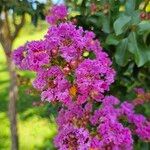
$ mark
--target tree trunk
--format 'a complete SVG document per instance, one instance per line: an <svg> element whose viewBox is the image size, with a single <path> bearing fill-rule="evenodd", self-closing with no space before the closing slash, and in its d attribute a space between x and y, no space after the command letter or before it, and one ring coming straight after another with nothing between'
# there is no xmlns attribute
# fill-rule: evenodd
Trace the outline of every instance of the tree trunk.
<svg viewBox="0 0 150 150"><path fill-rule="evenodd" d="M19 148L18 138L17 127L17 107L16 109L18 95L17 78L16 72L15 70L15 66L12 60L11 53L11 46L7 45L7 50L5 49L6 58L7 62L8 69L10 80L9 96L9 100L8 113L10 122L11 138L11 150L18 150Z"/></svg>
<svg viewBox="0 0 150 150"><path fill-rule="evenodd" d="M17 80L17 76L15 71L15 67L11 57L11 53L12 47L13 42L17 36L20 30L23 26L25 21L25 14L26 13L22 14L20 23L16 22L17 19L13 16L14 17L12 20L8 18L12 15L9 13L9 9L8 9L4 6L5 7L1 9L0 15L4 17L0 17L0 43L2 46L4 50L6 57L8 70L9 72L10 81L9 98L9 102L8 113L10 122L11 138L11 142L12 142L11 146L11 150L18 150L19 148L18 142L17 125L17 113L16 108L18 93ZM14 25L14 33L12 29L11 31L12 28L12 25ZM10 20L14 22L12 24L10 21ZM14 13L13 11L12 16Z"/></svg>

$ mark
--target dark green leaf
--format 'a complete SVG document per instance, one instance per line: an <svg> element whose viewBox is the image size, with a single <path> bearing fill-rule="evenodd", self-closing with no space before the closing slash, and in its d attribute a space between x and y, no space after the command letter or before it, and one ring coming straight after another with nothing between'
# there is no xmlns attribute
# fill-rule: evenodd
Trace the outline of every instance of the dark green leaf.
<svg viewBox="0 0 150 150"><path fill-rule="evenodd" d="M106 44L111 45L117 45L119 42L119 38L113 34L112 34L108 35L108 36L106 40Z"/></svg>
<svg viewBox="0 0 150 150"><path fill-rule="evenodd" d="M102 31L106 33L110 33L110 21L108 17L104 15L102 19Z"/></svg>
<svg viewBox="0 0 150 150"><path fill-rule="evenodd" d="M150 61L150 48L149 48L145 46L145 47L142 45L138 44L136 36L136 33L135 32L131 32L128 38L128 48L130 52L134 54L135 61L138 66L138 67L142 66L148 61Z"/></svg>
<svg viewBox="0 0 150 150"><path fill-rule="evenodd" d="M134 9L135 11L135 6L136 0L126 0L125 6L126 10L125 8L127 14L129 14L133 13Z"/></svg>
<svg viewBox="0 0 150 150"><path fill-rule="evenodd" d="M116 54L115 52L115 57L117 64L122 65L120 66L125 66L127 64L129 57L129 52L127 50L128 43L128 39L126 38L122 40L118 45L116 49L117 49Z"/></svg>
<svg viewBox="0 0 150 150"><path fill-rule="evenodd" d="M114 25L114 28L116 35L119 35L126 31L126 30L128 27L130 23L131 19L131 17L129 16L123 15L121 16L115 21L113 27Z"/></svg>

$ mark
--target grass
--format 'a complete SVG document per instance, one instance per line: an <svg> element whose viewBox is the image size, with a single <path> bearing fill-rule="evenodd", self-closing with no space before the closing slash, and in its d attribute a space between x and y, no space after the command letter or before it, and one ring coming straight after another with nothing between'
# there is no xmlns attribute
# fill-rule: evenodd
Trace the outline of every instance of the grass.
<svg viewBox="0 0 150 150"><path fill-rule="evenodd" d="M20 149L23 150L54 150L54 148L52 140L54 136L56 133L56 124L55 124L53 115L50 115L50 106L51 105L47 104L43 106L36 107L31 104L35 101L39 101L41 99L37 96L31 95L26 95L25 90L29 87L26 85L23 85L19 86L19 97L17 105L18 114L17 117L18 123L19 141ZM9 150L10 148L11 141L10 140L10 133L9 122L7 113L8 103L8 96L9 78L5 61L5 57L2 49L0 46L0 102L0 149L3 150ZM40 27L36 28L28 23L25 26L20 33L18 37L15 41L13 47L15 48L23 44L27 41L39 39L41 39L46 32L46 26L44 23L40 23ZM28 72L17 72L23 76L23 78L28 78L32 79L32 74Z"/></svg>

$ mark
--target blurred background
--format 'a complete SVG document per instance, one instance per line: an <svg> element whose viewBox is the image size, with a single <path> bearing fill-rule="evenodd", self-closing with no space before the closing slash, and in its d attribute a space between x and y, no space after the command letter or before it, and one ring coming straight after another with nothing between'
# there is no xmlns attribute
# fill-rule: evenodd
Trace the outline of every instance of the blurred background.
<svg viewBox="0 0 150 150"><path fill-rule="evenodd" d="M50 0L0 0L0 150L8 150L12 147L13 150L17 150L18 144L20 150L55 150L53 143L53 138L57 132L57 128L55 122L55 117L57 113L57 107L52 107L49 103L40 103L40 97L29 91L32 89L31 82L34 76L34 73L24 71L20 71L12 67L10 55L13 50L14 49L28 41L42 39L49 25L44 20L49 8L54 4L67 4L69 11L69 19L75 24L79 26L83 26L85 29L94 31L96 33L96 37L101 41L101 45L108 54L113 62L113 66L116 70L117 74L115 83L111 87L110 93L118 97L121 101L128 100L130 101L135 99L136 95L133 88L141 87L148 93L150 89L150 4L149 0ZM135 141L135 150L150 150L150 144L142 142L136 137L134 137ZM150 106L148 102L143 105L138 107L136 111L146 115L149 119L150 115ZM16 123L18 127L18 135L11 136L11 132ZM11 147L11 142L14 138L14 144L18 139L19 143ZM15 86L18 87L18 94L14 92ZM11 90L14 94L13 96L10 94Z"/></svg>

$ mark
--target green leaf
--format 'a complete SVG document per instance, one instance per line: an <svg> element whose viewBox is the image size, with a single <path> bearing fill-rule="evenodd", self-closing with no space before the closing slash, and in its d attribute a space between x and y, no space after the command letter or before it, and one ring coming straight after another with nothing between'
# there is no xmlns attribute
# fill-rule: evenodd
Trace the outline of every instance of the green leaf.
<svg viewBox="0 0 150 150"><path fill-rule="evenodd" d="M114 25L114 28L116 35L119 35L126 31L130 23L131 19L131 17L129 16L123 15L121 16L115 21L113 27Z"/></svg>
<svg viewBox="0 0 150 150"><path fill-rule="evenodd" d="M147 32L150 32L150 21L142 21L142 22L138 24L138 34L143 34Z"/></svg>
<svg viewBox="0 0 150 150"><path fill-rule="evenodd" d="M131 14L135 9L135 5L136 1L134 0L126 0L125 7L125 8L127 14Z"/></svg>
<svg viewBox="0 0 150 150"><path fill-rule="evenodd" d="M80 15L80 12L78 11L72 11L69 13L69 17L75 17Z"/></svg>
<svg viewBox="0 0 150 150"><path fill-rule="evenodd" d="M128 62L129 56L129 52L127 51L128 43L128 39L126 38L122 40L118 45L116 49L117 50L115 56L115 57L117 64L119 64L121 66L125 66Z"/></svg>
<svg viewBox="0 0 150 150"><path fill-rule="evenodd" d="M118 45L119 41L119 38L113 34L109 34L106 40L106 44L111 45Z"/></svg>
<svg viewBox="0 0 150 150"><path fill-rule="evenodd" d="M136 25L138 25L141 21L140 17L139 16L141 12L139 10L135 10L137 11L134 11L130 14L131 18L131 24Z"/></svg>
<svg viewBox="0 0 150 150"><path fill-rule="evenodd" d="M124 3L125 0L118 0L122 3Z"/></svg>
<svg viewBox="0 0 150 150"><path fill-rule="evenodd" d="M77 0L76 4L77 2L77 5L81 5L83 0Z"/></svg>
<svg viewBox="0 0 150 150"><path fill-rule="evenodd" d="M143 45L139 45L137 41L136 34L135 32L131 32L128 37L128 42L129 40L128 44L128 48L131 53L133 53L135 60L136 63L138 67L139 67L143 66L146 62L150 61L150 48L148 47L144 47Z"/></svg>
<svg viewBox="0 0 150 150"><path fill-rule="evenodd" d="M110 33L110 21L109 17L106 17L105 14L102 18L102 31L106 33Z"/></svg>

